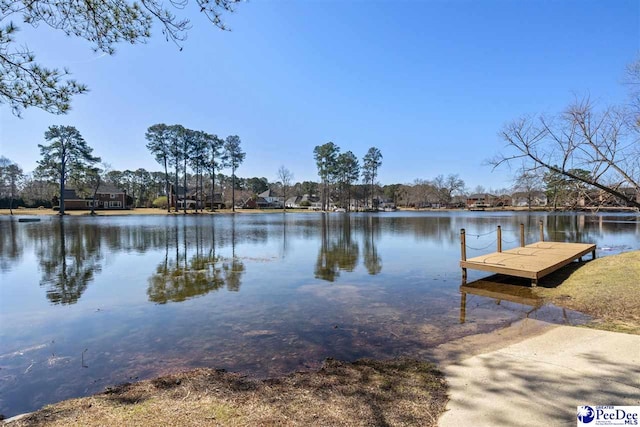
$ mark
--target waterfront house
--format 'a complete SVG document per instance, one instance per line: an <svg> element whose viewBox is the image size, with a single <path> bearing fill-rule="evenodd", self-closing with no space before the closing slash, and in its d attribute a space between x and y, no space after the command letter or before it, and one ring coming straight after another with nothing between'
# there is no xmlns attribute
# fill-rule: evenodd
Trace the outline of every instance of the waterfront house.
<svg viewBox="0 0 640 427"><path fill-rule="evenodd" d="M126 192L110 184L104 184L99 186L96 192L95 205L95 210L121 210L131 208L132 202L131 198L126 195ZM65 210L90 210L94 204L93 196L93 192L89 191L85 193L85 197L80 197L75 189L67 188L64 192L64 196ZM60 203L53 203L59 205Z"/></svg>
<svg viewBox="0 0 640 427"><path fill-rule="evenodd" d="M498 197L494 195L486 193L475 193L477 194L472 194L467 197L466 204L468 208L476 208L493 207L495 202Z"/></svg>

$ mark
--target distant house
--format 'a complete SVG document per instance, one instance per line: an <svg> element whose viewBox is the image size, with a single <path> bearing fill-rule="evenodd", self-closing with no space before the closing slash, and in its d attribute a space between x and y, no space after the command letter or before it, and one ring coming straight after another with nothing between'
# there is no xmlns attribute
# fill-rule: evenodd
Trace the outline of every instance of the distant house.
<svg viewBox="0 0 640 427"><path fill-rule="evenodd" d="M359 199L353 198L349 200L349 210L352 211L356 212L360 210L364 207L364 202Z"/></svg>
<svg viewBox="0 0 640 427"><path fill-rule="evenodd" d="M316 206L320 209L320 200L318 196L306 194L302 196L295 196L288 199L285 204L287 208L300 208Z"/></svg>
<svg viewBox="0 0 640 427"><path fill-rule="evenodd" d="M245 209L264 209L268 207L268 203L264 198L256 196L253 196L246 200L241 203L239 207Z"/></svg>
<svg viewBox="0 0 640 427"><path fill-rule="evenodd" d="M177 208L180 209L184 209L184 205L186 201L186 210L187 209L195 209L197 205L199 207L200 207L198 201L194 199L187 198L186 200L180 199L177 200Z"/></svg>
<svg viewBox="0 0 640 427"><path fill-rule="evenodd" d="M214 193L213 197L213 201L212 203L210 195L206 197L205 205L214 209L221 209L225 208L225 205L222 193Z"/></svg>
<svg viewBox="0 0 640 427"><path fill-rule="evenodd" d="M241 203L241 207L245 209L280 209L283 207L284 199L281 197L275 196L271 190L267 190L262 193L251 197Z"/></svg>
<svg viewBox="0 0 640 427"><path fill-rule="evenodd" d="M517 192L511 195L511 202L512 206L517 207L534 207L547 206L548 201L545 192L541 191L533 191L529 192Z"/></svg>
<svg viewBox="0 0 640 427"><path fill-rule="evenodd" d="M284 201L283 197L276 196L272 190L269 189L257 195L258 199L263 199L263 203L265 204L264 208L282 208Z"/></svg>
<svg viewBox="0 0 640 427"><path fill-rule="evenodd" d="M498 197L494 195L486 193L478 193L467 196L466 203L467 208L480 208L491 207L495 206L495 203Z"/></svg>
<svg viewBox="0 0 640 427"><path fill-rule="evenodd" d="M285 206L288 208L298 208L300 207L299 203L301 200L301 196L295 196L288 198L285 202Z"/></svg>
<svg viewBox="0 0 640 427"><path fill-rule="evenodd" d="M132 208L132 199L126 195L126 192L108 184L100 185L96 192L95 207L96 210L120 210ZM94 202L92 193L91 192L84 198L79 197L75 189L65 189L63 194L64 198L65 210L90 210Z"/></svg>
<svg viewBox="0 0 640 427"><path fill-rule="evenodd" d="M382 211L387 210L395 210L396 208L395 204L392 199L388 198L378 198L374 199L374 206L377 206L378 210Z"/></svg>
<svg viewBox="0 0 640 427"><path fill-rule="evenodd" d="M602 190L595 189L590 192L589 197L593 202L593 204L596 204L600 206L628 206L627 202ZM632 200L634 199L640 203L640 192L635 189L631 187L621 187L616 190L626 197Z"/></svg>
<svg viewBox="0 0 640 427"><path fill-rule="evenodd" d="M171 206L177 205L178 209L182 209L186 198L186 205L187 209L203 208L224 209L225 207L224 198L222 193L214 193L213 198L213 204L211 199L211 195L208 191L203 193L199 190L189 189L179 185L176 187L178 191L174 191L174 187L171 183L169 187Z"/></svg>

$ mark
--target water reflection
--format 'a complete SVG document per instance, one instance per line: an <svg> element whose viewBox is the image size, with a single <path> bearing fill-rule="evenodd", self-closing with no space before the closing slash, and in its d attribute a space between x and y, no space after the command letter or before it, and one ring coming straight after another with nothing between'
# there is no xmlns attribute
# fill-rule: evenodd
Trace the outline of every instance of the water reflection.
<svg viewBox="0 0 640 427"><path fill-rule="evenodd" d="M339 275L340 270L345 271L352 272L357 265L359 254L359 247L357 242L353 238L351 227L351 220L348 215L344 215L337 223L333 231L329 215L323 214L320 220L320 227L321 241L314 272L316 278L332 282L334 282Z"/></svg>
<svg viewBox="0 0 640 427"><path fill-rule="evenodd" d="M70 305L76 303L94 278L94 274L101 271L101 263L102 259L99 230L95 227L87 226L72 222L67 225L65 220L60 219L52 222L51 230L47 233L39 233L36 250L42 275L39 285L46 288L46 297L54 304Z"/></svg>
<svg viewBox="0 0 640 427"><path fill-rule="evenodd" d="M18 261L19 261L23 253L23 242L18 237L17 222L12 220L7 222L6 226L2 228L2 233L0 233L0 271L9 271L12 265Z"/></svg>
<svg viewBox="0 0 640 427"><path fill-rule="evenodd" d="M529 307L525 309L525 317L528 317L543 305L543 300L535 294L528 281L514 277L498 275L493 275L486 278L469 283L463 283L460 287L461 300L460 305L460 323L465 323L466 319L467 294L469 294L493 299L498 306L505 301Z"/></svg>
<svg viewBox="0 0 640 427"><path fill-rule="evenodd" d="M367 270L370 275L374 275L379 274L382 270L382 260L377 249L377 240L379 239L380 231L380 219L376 216L370 216L364 219L362 226L363 232L363 241L364 263Z"/></svg>
<svg viewBox="0 0 640 427"><path fill-rule="evenodd" d="M242 256L236 256L236 245L264 243L280 240L279 258L285 260L291 250L290 242L302 238L318 244L312 276L323 281L336 282L343 272L353 273L360 262L369 275L381 275L383 268L383 253L379 249L381 236L407 237L445 247L456 245L460 228L467 228L470 246L484 247L492 242L473 238L474 231L479 236L502 224L504 247L517 244L519 223L525 224L527 242L538 240L538 221L543 221L547 241L602 242L598 250L614 252L633 248L632 244L617 245L615 235L640 234L640 224L637 215L529 214L489 213L483 215L440 214L412 215L309 215L303 218L295 215L215 218L203 217L192 221L187 218L159 218L144 226L146 220L57 218L38 224L20 224L9 219L0 223L0 272L8 272L22 259L26 246L33 245L41 274L40 285L46 289L47 300L56 305L75 304L102 270L105 253L132 252L140 255L162 250L165 255L147 271L149 300L156 303L176 302L206 294L221 288L238 291L247 268ZM216 250L232 249L230 255L218 256Z"/></svg>
<svg viewBox="0 0 640 427"><path fill-rule="evenodd" d="M230 291L239 291L245 266L235 255L236 238L235 233L236 226L233 220L231 235L232 257L229 259L216 254L216 245L215 222L210 223L208 229L201 224L195 226L192 233L188 233L187 224L183 223L180 231L177 227L165 231L165 253L163 261L157 266L154 273L148 280L149 285L147 291L149 301L160 304L164 304L168 302L180 302L192 298L205 295L213 291L217 291L225 286ZM170 240L175 248L175 254L170 247Z"/></svg>

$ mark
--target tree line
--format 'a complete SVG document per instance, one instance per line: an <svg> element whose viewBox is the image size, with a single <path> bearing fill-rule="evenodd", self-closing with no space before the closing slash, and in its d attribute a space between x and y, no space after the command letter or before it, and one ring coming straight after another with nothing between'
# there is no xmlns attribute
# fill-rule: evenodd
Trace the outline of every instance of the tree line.
<svg viewBox="0 0 640 427"><path fill-rule="evenodd" d="M20 166L5 157L0 157L0 207L12 209L17 206L52 207L52 198L58 199L60 212L64 213L64 190L69 182L80 197L94 199L100 184L110 184L126 192L133 207L161 207L178 210L178 198L196 197L198 209L203 209L206 200L214 201L215 195L224 197L221 202L236 208L236 193L242 201L269 190L281 198L285 209L288 196L318 196L322 209L328 210L331 205L349 210L354 205L360 209L374 208L382 198L394 205L419 208L434 207L465 207L464 195L472 193L490 193L503 197L516 191L532 205L533 199L544 192L552 208L574 208L584 206L618 205L637 206L638 191L632 174L628 174L631 186L623 187L624 181L607 187L610 191L601 191L603 186L592 185L595 170L577 167L561 170L522 166L515 174L512 187L494 190L478 186L471 191L457 174L440 175L432 179L416 179L413 183L382 185L375 180L382 163L382 153L375 147L371 147L360 161L351 151L341 152L339 147L332 142L316 146L313 151L320 181L293 182L293 174L283 165L277 170L277 181L271 182L265 177L237 177L236 172L245 157L239 137L235 134L223 139L214 134L191 130L179 125L157 124L149 127L145 135L149 150L164 171L149 171L142 169L118 171L101 162L74 126L50 126L45 133L46 145L40 144L41 158L33 174L26 175ZM629 151L626 158L633 159L635 154ZM230 169L231 175L221 173L226 168ZM627 144L623 148L628 149L635 146ZM186 211L187 203L181 207Z"/></svg>
<svg viewBox="0 0 640 427"><path fill-rule="evenodd" d="M321 145L316 146L313 151L321 186L320 201L322 210L328 210L330 198L334 192L337 206L349 210L351 206L352 190L353 185L362 177L365 190L364 199L366 207L373 207L374 203L375 186L378 170L381 166L383 157L379 149L372 146L363 157L362 166L351 150L340 154L340 148L331 141ZM366 189L370 190L367 195Z"/></svg>
<svg viewBox="0 0 640 427"><path fill-rule="evenodd" d="M179 176L183 178L183 208L186 213L187 185L188 169L191 169L195 178L195 187L198 206L204 207L204 177L207 173L211 182L210 191L210 199L213 207L216 172L227 167L231 169L232 185L232 209L235 210L235 188L236 170L244 161L246 154L242 151L240 137L236 135L230 135L224 140L216 135L201 131L192 130L179 125L156 124L148 128L145 136L148 141L147 147L154 156L157 162L163 165L165 178L165 193L169 199L167 205L168 212L172 204L176 212L178 211L177 201ZM168 167L172 167L174 172L172 190L170 186Z"/></svg>

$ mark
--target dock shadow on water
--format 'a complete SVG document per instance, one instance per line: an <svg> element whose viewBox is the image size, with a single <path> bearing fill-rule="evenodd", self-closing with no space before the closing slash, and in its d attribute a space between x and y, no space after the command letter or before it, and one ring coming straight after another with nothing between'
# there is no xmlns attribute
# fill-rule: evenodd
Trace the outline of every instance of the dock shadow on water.
<svg viewBox="0 0 640 427"><path fill-rule="evenodd" d="M504 307L508 310L513 310L521 313L522 318L535 318L546 322L570 325L584 324L591 320L590 316L550 304L545 304L544 299L537 294L531 286L528 279L496 274L470 283L462 282L460 289L460 322L464 324L467 320L467 301L474 301L480 296L482 301L488 299L492 300L495 305ZM558 272L544 279L543 286L552 286L568 274ZM483 310L487 308L477 303L468 311L471 316L477 310ZM568 265L566 269L573 270L579 267Z"/></svg>
<svg viewBox="0 0 640 427"><path fill-rule="evenodd" d="M460 287L458 230L462 227L481 235L500 224L507 230L544 219L552 232L572 241L578 238L606 247L638 248L638 223L584 220L565 215L473 213L300 214L53 218L36 223L17 223L6 218L0 218L0 413L8 417L59 400L99 392L107 386L196 367L220 368L262 378L317 368L327 358L351 361L361 358L426 357L436 345L471 334L487 332L526 317L571 324L584 322L585 316L538 303L527 287L493 280L471 272L467 286ZM492 242L480 236L472 243L479 248ZM504 231L505 240L516 240L516 232Z"/></svg>

